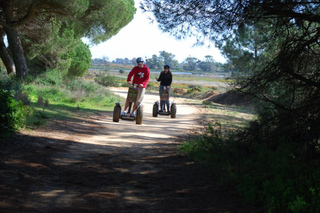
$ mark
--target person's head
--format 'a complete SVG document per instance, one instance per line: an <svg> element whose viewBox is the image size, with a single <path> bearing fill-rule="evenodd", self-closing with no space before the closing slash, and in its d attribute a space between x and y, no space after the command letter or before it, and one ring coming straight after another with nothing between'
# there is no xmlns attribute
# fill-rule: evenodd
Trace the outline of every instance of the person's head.
<svg viewBox="0 0 320 213"><path fill-rule="evenodd" d="M168 65L164 65L164 68L165 72L169 71L170 70L170 66Z"/></svg>
<svg viewBox="0 0 320 213"><path fill-rule="evenodd" d="M143 67L144 61L142 57L138 57L136 60L137 63L140 68Z"/></svg>

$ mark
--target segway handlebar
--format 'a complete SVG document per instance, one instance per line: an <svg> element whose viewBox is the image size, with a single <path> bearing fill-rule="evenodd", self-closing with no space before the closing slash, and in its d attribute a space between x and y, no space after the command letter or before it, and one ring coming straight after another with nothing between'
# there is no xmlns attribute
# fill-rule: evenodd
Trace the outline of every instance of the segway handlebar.
<svg viewBox="0 0 320 213"><path fill-rule="evenodd" d="M132 88L134 89L139 86L137 85L139 84L132 84Z"/></svg>
<svg viewBox="0 0 320 213"><path fill-rule="evenodd" d="M170 88L170 86L163 86L163 90L166 90Z"/></svg>

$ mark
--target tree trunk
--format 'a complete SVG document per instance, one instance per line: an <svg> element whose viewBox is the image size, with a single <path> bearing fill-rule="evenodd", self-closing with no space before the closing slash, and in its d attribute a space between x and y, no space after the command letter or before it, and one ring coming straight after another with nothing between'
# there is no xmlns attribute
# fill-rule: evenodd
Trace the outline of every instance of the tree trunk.
<svg viewBox="0 0 320 213"><path fill-rule="evenodd" d="M7 70L8 75L12 73L16 73L15 66L6 48L5 43L3 39L5 34L3 30L4 29L0 29L0 56Z"/></svg>
<svg viewBox="0 0 320 213"><path fill-rule="evenodd" d="M13 56L13 60L16 68L16 74L19 79L23 80L24 78L27 74L27 69L28 71L26 60L24 54L23 48L21 42L20 36L18 30L19 29L15 27L11 27L10 24L14 22L14 11L12 1L11 2L10 0L5 2L5 8L4 6L5 11L6 21L8 24L4 29L7 35L10 50L11 50Z"/></svg>
<svg viewBox="0 0 320 213"><path fill-rule="evenodd" d="M16 68L16 74L19 79L23 80L24 78L27 74L27 69L28 71L27 65L22 46L20 37L18 32L17 29L13 28L8 28L10 29L6 29L9 45L9 47L11 51L13 56L13 60Z"/></svg>

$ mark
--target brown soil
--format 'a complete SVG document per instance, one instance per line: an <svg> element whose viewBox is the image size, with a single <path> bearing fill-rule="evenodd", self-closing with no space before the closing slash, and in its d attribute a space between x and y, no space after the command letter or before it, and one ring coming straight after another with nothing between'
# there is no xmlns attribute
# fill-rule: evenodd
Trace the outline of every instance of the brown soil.
<svg viewBox="0 0 320 213"><path fill-rule="evenodd" d="M216 182L218 174L214 174L208 169L193 162L177 150L177 146L197 127L199 115L196 107L186 103L181 99L175 98L178 108L177 119L172 119L164 116L155 118L151 116L152 103L158 98L153 94L146 94L144 102L144 116L143 125L137 125L129 121L112 122L112 112L98 112L90 116L84 116L80 119L54 120L46 125L33 131L23 131L7 141L0 143L0 212L16 213L21 212L148 212L257 212L254 208L244 203L242 199L235 193L234 187ZM124 96L127 91L114 89L114 92Z"/></svg>
<svg viewBox="0 0 320 213"><path fill-rule="evenodd" d="M215 103L229 105L244 106L248 106L252 105L252 101L253 97L249 95L244 94L236 91L230 91L220 94L216 94L208 98L206 101L210 101Z"/></svg>

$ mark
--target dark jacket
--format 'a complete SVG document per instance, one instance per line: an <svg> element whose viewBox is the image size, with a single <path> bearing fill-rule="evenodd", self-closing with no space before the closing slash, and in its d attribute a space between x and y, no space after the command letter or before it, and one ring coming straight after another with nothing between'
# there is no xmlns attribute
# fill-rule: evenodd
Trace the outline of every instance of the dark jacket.
<svg viewBox="0 0 320 213"><path fill-rule="evenodd" d="M160 75L157 81L159 82L160 80L160 85L165 86L171 86L172 80L172 74L169 70L166 74L165 71L162 71L160 74Z"/></svg>

